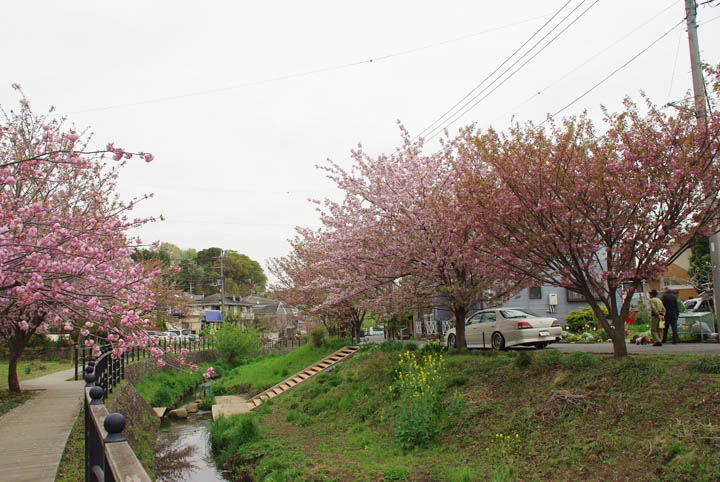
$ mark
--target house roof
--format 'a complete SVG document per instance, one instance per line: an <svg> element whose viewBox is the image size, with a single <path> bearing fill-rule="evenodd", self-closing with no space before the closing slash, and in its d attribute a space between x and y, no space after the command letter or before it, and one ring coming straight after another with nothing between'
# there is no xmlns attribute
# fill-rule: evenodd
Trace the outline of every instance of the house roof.
<svg viewBox="0 0 720 482"><path fill-rule="evenodd" d="M281 301L274 299L261 297L253 295L251 295L243 298L244 301L254 306L265 305L273 305L277 306Z"/></svg>
<svg viewBox="0 0 720 482"><path fill-rule="evenodd" d="M229 306L249 306L250 304L241 297L233 295L226 295L224 299L224 305ZM220 304L221 296L219 293L207 296L195 302L195 304L203 306L204 305L216 305Z"/></svg>

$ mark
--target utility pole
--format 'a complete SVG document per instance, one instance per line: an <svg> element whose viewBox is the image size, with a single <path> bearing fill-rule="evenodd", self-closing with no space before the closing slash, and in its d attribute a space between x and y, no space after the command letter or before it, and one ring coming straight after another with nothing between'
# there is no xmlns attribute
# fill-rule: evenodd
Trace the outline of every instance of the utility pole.
<svg viewBox="0 0 720 482"><path fill-rule="evenodd" d="M224 250L221 249L220 258L220 272L221 294L220 304L221 310L221 318L224 322L224 301L225 297L224 276Z"/></svg>
<svg viewBox="0 0 720 482"><path fill-rule="evenodd" d="M698 122L705 122L706 118L706 107L705 86L701 66L697 33L697 25L696 20L697 8L697 4L696 0L685 0L686 20L687 24L693 83L694 102L696 115ZM710 247L713 288L713 296L715 313L717 318L718 309L720 306L720 235L717 233L711 236L709 241ZM715 326L715 331L717 331L717 326Z"/></svg>

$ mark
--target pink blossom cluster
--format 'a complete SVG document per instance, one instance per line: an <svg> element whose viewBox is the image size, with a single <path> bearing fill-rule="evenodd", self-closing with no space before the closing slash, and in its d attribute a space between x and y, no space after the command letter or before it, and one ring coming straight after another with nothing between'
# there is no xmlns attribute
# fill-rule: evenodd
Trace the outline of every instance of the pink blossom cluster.
<svg viewBox="0 0 720 482"><path fill-rule="evenodd" d="M150 285L159 274L158 270L149 271L130 259L131 246L142 241L128 236L127 231L153 219L129 219L126 213L147 195L124 204L116 197L115 188L120 163L108 164L103 156L121 152L127 160L132 154L111 145L104 151L87 151L87 138L73 129L64 130L63 121L49 116L35 116L25 101L18 112L5 113L5 121L0 128L0 335L9 342L12 356L20 354L30 336L56 326L67 332L76 332L80 342L97 350L100 338L113 345L114 357L134 348L151 348L159 360L163 354L142 330L152 327L145 315L155 307ZM147 161L152 159L151 154L139 153Z"/></svg>

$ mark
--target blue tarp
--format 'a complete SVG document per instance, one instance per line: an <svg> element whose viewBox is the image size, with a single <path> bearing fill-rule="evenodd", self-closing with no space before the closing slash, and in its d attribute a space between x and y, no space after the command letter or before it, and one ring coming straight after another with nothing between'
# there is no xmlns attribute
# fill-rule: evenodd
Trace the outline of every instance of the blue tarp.
<svg viewBox="0 0 720 482"><path fill-rule="evenodd" d="M221 314L219 310L206 310L204 313L204 317L203 321L215 322L219 322L222 321L221 316Z"/></svg>

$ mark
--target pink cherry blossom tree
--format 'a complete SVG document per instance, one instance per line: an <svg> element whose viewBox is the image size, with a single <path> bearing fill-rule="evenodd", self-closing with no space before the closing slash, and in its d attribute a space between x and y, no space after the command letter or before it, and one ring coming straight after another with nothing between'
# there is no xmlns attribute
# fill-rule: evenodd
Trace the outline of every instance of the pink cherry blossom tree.
<svg viewBox="0 0 720 482"><path fill-rule="evenodd" d="M467 210L474 210L479 242L474 246L477 252L487 255L496 254L496 264L515 274L542 283L565 287L583 295L613 343L615 357L627 355L624 330L633 294L639 291L645 280L658 279L675 254L669 249L673 241L684 250L696 234L708 234L717 230L719 216L720 166L718 160L720 145L720 116L716 110L705 119L696 119L690 104L683 109L667 111L658 108L648 101L646 114L628 99L624 111L615 114L605 113L605 133L597 134L590 120L583 116L566 119L545 129L532 124L512 126L506 133L464 130L461 151L467 167L462 179L464 191L474 193L467 204ZM607 316L600 307L607 307Z"/></svg>
<svg viewBox="0 0 720 482"><path fill-rule="evenodd" d="M268 268L278 280L271 288L276 296L290 304L301 307L319 318L331 334L339 329L343 331L347 329L358 342L360 331L367 309L368 292L358 291L348 294L343 284L347 278L338 274L343 272L331 264L326 263L328 242L322 233L303 228L298 228L298 236L291 241L292 251L285 257L271 259L268 264ZM345 295L336 296L341 290Z"/></svg>
<svg viewBox="0 0 720 482"><path fill-rule="evenodd" d="M8 383L10 391L21 391L17 376L17 362L30 338L51 328L60 327L68 332L79 329L86 345L97 347L95 340L102 339L114 345L114 357L133 347L150 347L158 358L163 354L156 346L152 347L142 329L149 326L149 321L142 316L153 309L151 284L160 271L148 271L130 259L130 244L140 244L140 240L129 237L127 231L150 220L129 218L129 212L142 197L123 204L115 194L115 184L121 159L130 159L134 154L110 145L99 151L87 151L88 136L64 127L63 120L48 115L34 116L24 96L19 111L2 112L6 116L0 128L0 336L9 344L10 360ZM139 153L140 157L151 161L152 155ZM109 165L105 157L114 159Z"/></svg>
<svg viewBox="0 0 720 482"><path fill-rule="evenodd" d="M336 268L344 290L335 294L337 299L359 291L369 291L404 278L413 282L395 283L397 289L383 291L395 297L405 292L424 304L441 294L459 321L456 328L458 346L465 347L465 315L478 303L494 300L510 292L517 281L485 260L486 255L473 249L475 233L469 212L461 201L465 193L459 190L456 143L445 142L441 151L423 155L423 141L413 141L401 125L402 145L394 153L374 158L366 154L361 147L352 152L353 166L349 172L333 162L322 168L346 195L341 203L326 201L321 216L326 232L326 255L322 262ZM380 297L375 302L383 306Z"/></svg>

